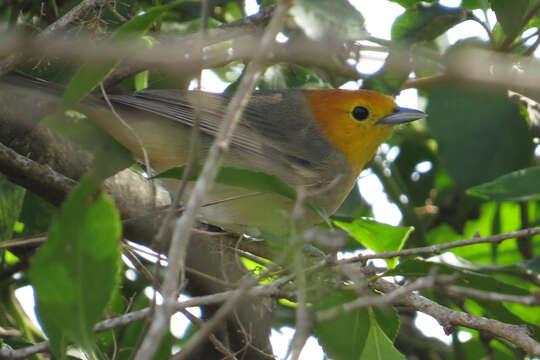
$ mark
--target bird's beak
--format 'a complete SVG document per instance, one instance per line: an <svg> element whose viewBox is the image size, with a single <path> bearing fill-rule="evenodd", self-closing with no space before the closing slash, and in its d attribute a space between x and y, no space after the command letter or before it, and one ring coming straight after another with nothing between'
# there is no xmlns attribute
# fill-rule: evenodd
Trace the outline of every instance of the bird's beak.
<svg viewBox="0 0 540 360"><path fill-rule="evenodd" d="M392 114L386 116L377 122L377 124L395 125L414 121L423 118L427 116L427 114L419 110L400 107L395 107Z"/></svg>

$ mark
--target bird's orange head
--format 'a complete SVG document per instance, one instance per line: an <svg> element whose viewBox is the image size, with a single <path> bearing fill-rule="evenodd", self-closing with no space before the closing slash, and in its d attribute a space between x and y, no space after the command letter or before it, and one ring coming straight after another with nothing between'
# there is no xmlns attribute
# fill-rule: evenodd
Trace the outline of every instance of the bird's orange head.
<svg viewBox="0 0 540 360"><path fill-rule="evenodd" d="M402 108L397 106L392 98L383 94L369 90L339 90L308 90L304 92L314 119L330 142L337 148L344 153L354 170L359 173L365 164L373 155L379 146L390 134L397 124L408 122L424 117L425 113L417 110Z"/></svg>

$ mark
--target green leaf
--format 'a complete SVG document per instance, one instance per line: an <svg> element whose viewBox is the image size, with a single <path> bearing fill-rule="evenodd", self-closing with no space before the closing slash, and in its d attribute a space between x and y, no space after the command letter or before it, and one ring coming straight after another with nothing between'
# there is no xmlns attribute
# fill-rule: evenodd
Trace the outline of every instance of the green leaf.
<svg viewBox="0 0 540 360"><path fill-rule="evenodd" d="M405 356L402 354L394 347L392 342L374 319L373 309L368 309L370 317L370 327L364 348L359 359L362 360L406 360Z"/></svg>
<svg viewBox="0 0 540 360"><path fill-rule="evenodd" d="M492 340L487 347L484 338L476 337L468 341L459 344L460 352L457 354L463 354L461 358L459 355L449 358L454 359L483 359L490 358L494 360L515 360L516 356L506 346Z"/></svg>
<svg viewBox="0 0 540 360"><path fill-rule="evenodd" d="M466 221L462 234L459 234L447 224L443 224L429 231L426 236L430 244L436 244L445 243L462 239L474 237L478 234L481 236L488 236L499 233L515 231L521 229L521 212L518 204L509 202L499 203L492 201L480 205L476 211L480 211L478 217ZM452 249L452 253L466 259L477 263L509 265L522 260L521 254L516 250L515 241L507 240L498 244L484 243L478 244ZM540 242L533 242L534 252L540 251Z"/></svg>
<svg viewBox="0 0 540 360"><path fill-rule="evenodd" d="M509 39L513 39L522 31L524 16L529 6L529 0L515 0L511 1L505 0L489 0L491 4L492 9L495 13L498 21L501 25L504 32Z"/></svg>
<svg viewBox="0 0 540 360"><path fill-rule="evenodd" d="M224 15L223 15L226 21L230 23L231 22L244 18L245 16L243 9L243 8L240 7L238 3L234 2L228 2L225 6L223 10L224 10Z"/></svg>
<svg viewBox="0 0 540 360"><path fill-rule="evenodd" d="M67 86L62 101L63 107L66 109L72 109L91 93L114 69L119 61L115 62L95 62L83 64L77 71Z"/></svg>
<svg viewBox="0 0 540 360"><path fill-rule="evenodd" d="M392 40L404 40L412 42L427 41L432 40L436 38L452 27L467 19L467 13L459 8L450 8L442 6L438 4L418 4L416 7L409 9L397 18L392 27Z"/></svg>
<svg viewBox="0 0 540 360"><path fill-rule="evenodd" d="M264 173L241 168L229 167L221 167L216 178L216 183L225 185L229 185L243 188L255 191L280 195L293 200L296 199L296 192L280 179L278 177ZM185 166L181 166L168 169L156 175L154 178L167 178L182 179L185 168ZM198 173L193 176L188 180L195 180L199 175Z"/></svg>
<svg viewBox="0 0 540 360"><path fill-rule="evenodd" d="M57 112L46 117L42 122L45 126L59 134L89 150L94 156L93 166L94 174L101 178L106 178L123 169L130 166L134 161L132 153L119 143L108 133L89 119L84 115L75 111L66 111L65 113L61 112Z"/></svg>
<svg viewBox="0 0 540 360"><path fill-rule="evenodd" d="M311 70L304 67L292 64L277 64L267 68L257 86L262 90L276 89L293 88L320 89L326 89L331 88L324 81Z"/></svg>
<svg viewBox="0 0 540 360"><path fill-rule="evenodd" d="M518 262L508 265L494 268L489 266L485 272L496 276L501 275L511 280L514 284L518 284L524 287L528 286L531 291L534 291L538 288L533 284L537 282L536 280L540 275L540 256L532 259ZM536 237L540 239L540 236ZM515 244L514 246L514 252L515 250Z"/></svg>
<svg viewBox="0 0 540 360"><path fill-rule="evenodd" d="M536 258L517 263L515 265L516 267L524 269L527 274L529 274L533 273L537 275L540 275L540 257L536 257Z"/></svg>
<svg viewBox="0 0 540 360"><path fill-rule="evenodd" d="M354 186L349 194L344 201L336 211L333 215L333 217L341 218L340 220L346 219L349 220L360 217L366 217L371 214L370 207L360 194L358 186Z"/></svg>
<svg viewBox="0 0 540 360"><path fill-rule="evenodd" d="M63 104L64 108L69 109L74 107L94 90L114 69L121 59L115 61L97 62L90 62L82 65L67 86L63 99ZM167 5L154 7L140 15L134 17L129 21L120 26L111 37L113 40L122 39L135 39L145 34L153 23L157 20L168 10L183 1L176 1ZM141 46L145 46L145 42L141 42Z"/></svg>
<svg viewBox="0 0 540 360"><path fill-rule="evenodd" d="M383 67L374 75L364 80L362 87L364 89L374 90L389 95L396 95L400 90L403 84L408 78L412 68L408 62L404 65L403 53L401 52L390 52Z"/></svg>
<svg viewBox="0 0 540 360"><path fill-rule="evenodd" d="M512 312L511 313L516 315L519 319L526 319L527 324L536 324L540 324L540 311L538 311L538 307L527 306L519 304L509 303L504 303L505 308ZM538 340L538 338L540 335L540 331L538 331L538 325L536 325L533 337ZM525 323L521 320L521 324Z"/></svg>
<svg viewBox="0 0 540 360"><path fill-rule="evenodd" d="M522 325L525 321L517 316L507 309L503 303L499 302L487 302L483 301L473 300L479 304L482 308L483 312L481 315L491 318L497 319L503 322L518 325Z"/></svg>
<svg viewBox="0 0 540 360"><path fill-rule="evenodd" d="M526 325L531 332L532 336L536 341L540 340L540 327L535 322L536 318L538 318L538 311L534 312L534 316L521 317L512 312L507 305L510 305L515 308L515 304L496 302L489 302L470 299L466 299L465 307L470 309L472 314L498 320L502 322L521 326Z"/></svg>
<svg viewBox="0 0 540 360"><path fill-rule="evenodd" d="M25 195L23 204L19 219L24 225L24 229L21 235L24 236L29 236L44 233L48 230L52 217L56 212L56 208L48 202L44 200L30 191L27 191Z"/></svg>
<svg viewBox="0 0 540 360"><path fill-rule="evenodd" d="M74 342L91 353L95 347L94 324L99 321L115 287L119 280L119 274L121 250L119 244L121 233L120 216L113 203L101 190L98 182L89 177L84 177L78 187L71 192L61 210L60 214L54 217L49 230L48 241L38 250L29 272L29 276L36 293L37 310L41 324L50 340L51 348L56 357L65 359L65 349L70 342Z"/></svg>
<svg viewBox="0 0 540 360"><path fill-rule="evenodd" d="M59 112L48 117L44 121L46 125L72 140L77 142L94 153L97 175L101 177L107 177L133 163L132 154L120 145L109 135L99 127L80 117L76 124L72 123L68 125L63 121L65 118L63 112ZM121 59L115 61L89 62L84 64L80 67L67 86L62 101L63 109L73 109L97 87L114 69ZM169 9L183 1L176 1L164 6L155 7L133 18L119 27L111 37L113 39L136 39L144 35L151 25ZM149 39L139 39L142 47L147 47Z"/></svg>
<svg viewBox="0 0 540 360"><path fill-rule="evenodd" d="M430 142L432 143L431 137L426 136L425 132L420 133L411 127L408 127L403 130L403 140L399 142L400 152L394 163L402 177L409 201L410 205L417 207L425 206L425 201L430 197L430 193L433 191L435 178L438 168L438 157ZM431 169L426 172L420 172L416 170L419 163L427 163L431 163ZM394 140L398 134L394 133Z"/></svg>
<svg viewBox="0 0 540 360"><path fill-rule="evenodd" d="M422 0L389 0L392 2L397 3L402 6L406 8L412 7L413 6L422 2L433 2L437 0L426 0L428 1Z"/></svg>
<svg viewBox="0 0 540 360"><path fill-rule="evenodd" d="M376 252L397 251L402 249L409 235L414 229L413 227L396 227L370 220L364 219L356 219L351 223L337 221L333 221L337 226L345 230L356 240L364 246ZM389 268L393 268L397 262L398 258L386 259Z"/></svg>
<svg viewBox="0 0 540 360"><path fill-rule="evenodd" d="M515 170L529 166L532 155L532 144L527 124L521 114L517 105L509 100L505 89L483 86L462 82L441 85L429 89L428 93L427 122L438 144L441 161L449 175L459 187L466 188L489 181L497 177Z"/></svg>
<svg viewBox="0 0 540 360"><path fill-rule="evenodd" d="M364 28L364 17L346 0L336 0L332 1L320 0L297 0L290 11L296 23L305 33L309 37L316 40L320 40L328 37L328 34L332 34L341 39L348 40L359 40L366 39L369 35Z"/></svg>
<svg viewBox="0 0 540 360"><path fill-rule="evenodd" d="M489 8L489 4L488 0L463 0L461 6L462 8L470 10L481 9L485 9Z"/></svg>
<svg viewBox="0 0 540 360"><path fill-rule="evenodd" d="M116 332L114 340L117 344L118 349L119 349L116 360L128 360L132 358L132 353L137 347L140 338L144 333L146 326L145 321L136 321L124 327L121 332ZM163 339L161 340L160 345L153 358L155 360L169 359L174 345L178 345L178 339L175 339L171 332L167 331ZM134 299L132 304L130 304L130 311L136 311L152 306L152 300L148 298L144 292L140 292Z"/></svg>
<svg viewBox="0 0 540 360"><path fill-rule="evenodd" d="M404 261L393 269L386 272L384 276L395 276L399 275L407 277L409 279L414 279L428 276L435 271L437 275L449 275L457 273L459 276L455 282L456 285L481 290L505 294L518 295L527 295L529 292L525 289L516 286L496 279L490 274L483 273L478 269L486 269L481 267L477 269L476 265L460 258L441 255L427 260L423 260L417 259Z"/></svg>
<svg viewBox="0 0 540 360"><path fill-rule="evenodd" d="M397 43L402 44L404 48L416 42L425 42L433 40L453 26L467 19L466 14L463 10L447 8L436 4L420 4L410 8L397 18L392 27L392 40ZM412 63L403 57L403 49L398 49L398 51L391 51L385 62L385 66L373 76L365 80L362 87L366 89L372 89L390 95L394 95L399 91L413 69Z"/></svg>
<svg viewBox="0 0 540 360"><path fill-rule="evenodd" d="M179 35L183 36L201 31L201 20L198 16L196 19L181 22L163 21L161 28L161 34L165 33L168 35L173 35L177 36ZM211 16L208 20L208 29L213 29L224 24Z"/></svg>
<svg viewBox="0 0 540 360"><path fill-rule="evenodd" d="M370 320L367 309L363 308L337 316L331 320L317 323L314 332L328 357L343 360L356 359L364 348L368 334L370 325ZM325 310L352 301L356 298L356 294L352 291L346 290L339 290L326 295L318 307L319 310Z"/></svg>
<svg viewBox="0 0 540 360"><path fill-rule="evenodd" d="M392 339L396 336L399 328L399 317L394 308L382 310L369 307L356 310L338 316L328 321L317 323L314 332L328 357L341 360L374 359L405 359L394 347ZM354 300L358 296L353 290L342 290L334 291L324 297L322 302L317 306L317 310L325 310Z"/></svg>
<svg viewBox="0 0 540 360"><path fill-rule="evenodd" d="M22 207L25 194L25 189L12 183L2 174L0 174L0 242L12 239L12 234L20 212Z"/></svg>
<svg viewBox="0 0 540 360"><path fill-rule="evenodd" d="M528 201L540 199L540 167L533 167L520 170L499 177L490 182L479 185L468 189L467 194L474 195L487 199L502 201Z"/></svg>
<svg viewBox="0 0 540 360"><path fill-rule="evenodd" d="M393 342L397 337L399 331L400 325L400 319L399 314L396 308L392 307L387 308L379 307L373 307L375 318L377 323L384 332L389 339Z"/></svg>
<svg viewBox="0 0 540 360"><path fill-rule="evenodd" d="M148 86L148 80L149 72L150 71L146 70L135 75L134 79L135 83L135 89L136 91L140 91L146 89Z"/></svg>

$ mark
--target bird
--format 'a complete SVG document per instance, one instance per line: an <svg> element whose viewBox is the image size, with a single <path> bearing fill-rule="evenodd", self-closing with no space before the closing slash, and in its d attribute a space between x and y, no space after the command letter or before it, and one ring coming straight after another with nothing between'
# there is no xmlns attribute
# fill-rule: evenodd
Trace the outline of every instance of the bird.
<svg viewBox="0 0 540 360"><path fill-rule="evenodd" d="M398 106L392 97L370 90L325 89L321 90L291 89L253 91L232 138L229 149L224 157L223 166L246 169L275 176L294 189L303 189L307 196L328 214L333 214L351 191L361 171L380 145L398 125L423 118L427 115L421 111ZM143 148L147 152L149 163L155 171L163 171L170 168L184 165L188 162L192 128L197 107L200 125L199 159L204 159L219 128L232 94L217 94L198 91L159 89L138 91L130 95L107 95L117 113L130 127L118 120L104 100L93 96L81 104L81 111L140 159L144 157ZM206 195L205 202L212 205L201 207L200 220L232 232L258 236L265 234L283 236L289 233L295 200L273 193L257 192L235 185L215 184ZM29 82L39 85L39 91L59 95L63 89L56 85L12 73L0 80L15 84L30 86ZM321 215L309 207L298 221L300 226L309 226L322 221ZM189 197L194 183L190 180L183 201ZM167 188L172 189L177 187L167 180Z"/></svg>

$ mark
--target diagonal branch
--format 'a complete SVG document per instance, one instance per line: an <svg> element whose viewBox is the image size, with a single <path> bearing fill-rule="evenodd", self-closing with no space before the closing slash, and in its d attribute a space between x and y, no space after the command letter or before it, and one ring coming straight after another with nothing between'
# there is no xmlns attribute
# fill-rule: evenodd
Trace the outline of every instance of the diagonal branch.
<svg viewBox="0 0 540 360"><path fill-rule="evenodd" d="M529 228L507 233L499 234L486 237L474 237L467 239L441 244L396 251L391 251L365 255L360 254L353 257L338 261L338 263L343 263L362 262L373 259L385 259L403 256L416 255L440 254L444 250L460 247L483 243L498 243L505 240L515 238L529 237L540 234L540 227Z"/></svg>
<svg viewBox="0 0 540 360"><path fill-rule="evenodd" d="M291 4L287 1L282 1L278 6L268 27L262 39L256 56L249 64L244 74L243 79L237 92L227 107L223 122L206 160L203 169L182 215L176 222L168 255L169 264L165 274L162 288L163 306L157 309L147 334L139 350L135 356L135 360L142 360L152 358L167 328L167 325L176 305L178 288L184 281L185 259L192 228L195 223L195 218L204 200L204 196L214 181L222 161L224 154L227 150L234 130L240 120L243 110L246 106L251 92L259 76L267 55L275 42L275 38L281 29ZM224 313L228 307L235 307L231 300L219 309L215 316L202 327L178 355L178 357L186 356L205 340L208 335L212 330L229 312ZM241 295L231 298L239 301Z"/></svg>
<svg viewBox="0 0 540 360"><path fill-rule="evenodd" d="M527 353L536 356L540 356L540 344L532 338L526 328L522 326L508 324L495 320L469 314L453 310L445 307L420 295L408 292L401 295L397 301L400 305L405 305L419 311L434 317L443 327L448 334L454 326L461 326L489 333L497 337L506 339L525 350ZM378 279L371 284L373 288L384 293L392 293L401 287L383 279Z"/></svg>

